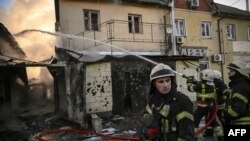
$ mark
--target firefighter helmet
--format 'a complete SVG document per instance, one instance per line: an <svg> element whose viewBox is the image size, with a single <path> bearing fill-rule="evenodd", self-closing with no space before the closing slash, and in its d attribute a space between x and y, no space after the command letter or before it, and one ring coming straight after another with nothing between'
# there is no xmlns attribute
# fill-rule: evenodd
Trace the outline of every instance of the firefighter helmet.
<svg viewBox="0 0 250 141"><path fill-rule="evenodd" d="M157 78L169 76L175 76L174 72L172 70L169 66L162 63L161 63L157 65L152 69L152 70L150 74L150 81L153 82L151 81Z"/></svg>
<svg viewBox="0 0 250 141"><path fill-rule="evenodd" d="M214 72L210 69L204 69L206 70L202 70L200 74L201 74L201 79L204 80L209 81L213 81L214 79Z"/></svg>
<svg viewBox="0 0 250 141"><path fill-rule="evenodd" d="M232 69L249 78L250 78L250 67L246 62L238 60L236 60L234 61L227 66L227 68Z"/></svg>
<svg viewBox="0 0 250 141"><path fill-rule="evenodd" d="M222 75L220 71L216 70L213 70L214 76L214 78L218 79L222 79Z"/></svg>

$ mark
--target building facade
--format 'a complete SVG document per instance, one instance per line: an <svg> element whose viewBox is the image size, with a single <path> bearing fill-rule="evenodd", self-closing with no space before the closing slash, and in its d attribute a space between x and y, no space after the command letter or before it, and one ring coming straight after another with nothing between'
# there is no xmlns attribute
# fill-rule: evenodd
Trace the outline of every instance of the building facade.
<svg viewBox="0 0 250 141"><path fill-rule="evenodd" d="M146 92L148 84L146 74L148 77L151 67L157 63L163 62L170 65L175 71L188 76L194 76L199 79L199 71L208 68L215 69L223 72L223 78L228 83L226 65L235 59L239 59L249 60L249 48L250 33L249 12L245 12L241 10L230 7L217 4L210 0L177 0L173 1L167 0L81 0L55 0L56 26L56 31L65 34L61 47L66 50L76 52L76 54L87 54L84 59L81 55L75 60L85 63L73 67L78 69L81 65L84 72L78 79L83 81L81 90L82 94L78 95L78 99L83 98L87 107L84 107L87 113L103 112L115 110L114 105L119 105L121 101L124 108L126 104L130 105L127 107L142 105L137 103L129 104L129 101L135 101L140 99L146 95L142 94L135 95L141 90ZM181 75L177 74L176 80L178 85L178 89L189 96L195 102L195 94L187 91L186 81ZM119 58L129 55L136 56L142 61L132 59L123 61L124 69L119 61L101 61L105 55L110 55ZM81 111L82 107L73 109L74 105L81 105L81 101L77 103L72 103L72 98L67 98L69 104L68 108L69 114L72 118L76 111ZM125 79L117 88L119 82L114 78L119 76ZM67 87L66 93L67 97L71 95L71 88ZM230 15L230 10L235 10L239 15ZM146 81L142 86L135 82ZM67 84L72 85L69 76ZM115 96L117 100L121 97L120 102L114 101ZM133 93L130 92L131 88L136 88ZM72 68L69 67L65 70L72 71ZM90 54L91 61L87 59ZM146 72L142 76L145 67ZM130 84L127 80L131 80ZM244 17L239 19L239 16ZM81 116L84 114L77 114Z"/></svg>

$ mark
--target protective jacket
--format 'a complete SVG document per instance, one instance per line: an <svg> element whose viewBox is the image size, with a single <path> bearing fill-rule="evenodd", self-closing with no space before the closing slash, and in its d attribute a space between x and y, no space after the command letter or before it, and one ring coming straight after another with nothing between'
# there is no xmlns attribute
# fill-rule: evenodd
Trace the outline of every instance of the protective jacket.
<svg viewBox="0 0 250 141"><path fill-rule="evenodd" d="M213 82L201 81L200 82L194 83L190 82L192 83L187 82L188 90L192 92L196 92L197 104L199 106L205 107L212 104L214 102L215 98L215 87Z"/></svg>
<svg viewBox="0 0 250 141"><path fill-rule="evenodd" d="M160 141L195 141L194 136L195 138L194 131L194 127L193 120L194 122L193 113L193 105L189 98L185 95L181 93L176 91L176 89L172 89L169 94L164 94L166 95L161 94L155 89L150 92L148 99L148 103L146 107L146 111L144 115L144 119L145 125L148 128L152 127L156 127L161 130L161 134L159 138L157 139ZM155 116L154 120L149 120L147 119L151 116Z"/></svg>
<svg viewBox="0 0 250 141"><path fill-rule="evenodd" d="M242 125L250 125L250 80L245 77L241 75L237 75L239 76L234 77L230 83L229 84L230 90L231 88L231 92L229 95L228 100L227 98L226 110L224 114L227 124Z"/></svg>
<svg viewBox="0 0 250 141"><path fill-rule="evenodd" d="M225 95L224 97L225 93L224 95L226 89L228 89L228 88L224 82L220 79L216 79L215 77L214 81L216 92L216 101L219 106L219 109L224 109L225 107L225 97L224 99Z"/></svg>
<svg viewBox="0 0 250 141"><path fill-rule="evenodd" d="M199 126L201 120L204 116L208 116L206 118L206 122L208 122L209 121L211 117L210 118L211 113L214 113L214 109L215 93L216 93L215 86L213 82L205 81L201 81L194 83L190 83L193 81L187 80L188 90L192 92L196 92L196 96L197 100L196 99L197 104L197 108L195 111L194 115L195 121L194 119L195 128L197 129ZM212 122L211 125L216 136L218 137L222 137L223 135L223 131L222 126L220 126L218 119L215 118Z"/></svg>
<svg viewBox="0 0 250 141"><path fill-rule="evenodd" d="M215 98L218 105L218 108L217 115L221 123L224 124L223 114L225 107L226 98L228 94L227 93L228 88L224 82L220 79L215 78L214 81L215 86L216 90L216 98Z"/></svg>

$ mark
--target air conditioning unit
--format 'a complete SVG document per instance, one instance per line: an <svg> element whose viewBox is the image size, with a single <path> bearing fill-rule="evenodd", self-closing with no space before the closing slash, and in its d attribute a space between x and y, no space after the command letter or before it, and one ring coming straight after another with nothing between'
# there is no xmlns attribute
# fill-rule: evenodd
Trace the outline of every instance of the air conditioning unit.
<svg viewBox="0 0 250 141"><path fill-rule="evenodd" d="M221 62L222 61L222 57L221 54L214 54L213 57L213 61L216 62Z"/></svg>
<svg viewBox="0 0 250 141"><path fill-rule="evenodd" d="M199 0L190 0L191 4L190 2L192 8L196 8L199 7Z"/></svg>
<svg viewBox="0 0 250 141"><path fill-rule="evenodd" d="M176 43L179 44L185 43L184 42L184 37L178 36L176 36Z"/></svg>

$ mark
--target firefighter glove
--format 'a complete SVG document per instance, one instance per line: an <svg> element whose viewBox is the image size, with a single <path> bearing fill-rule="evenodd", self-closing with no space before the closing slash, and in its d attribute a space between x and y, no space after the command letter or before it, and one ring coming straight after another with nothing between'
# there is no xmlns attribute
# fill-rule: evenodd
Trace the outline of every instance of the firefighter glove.
<svg viewBox="0 0 250 141"><path fill-rule="evenodd" d="M158 139L160 136L160 130L157 128L144 128L142 132L143 136L142 134L143 138L146 138L144 139L149 140Z"/></svg>
<svg viewBox="0 0 250 141"><path fill-rule="evenodd" d="M186 77L187 79L186 83L189 84L194 84L195 82L194 76L190 76Z"/></svg>

